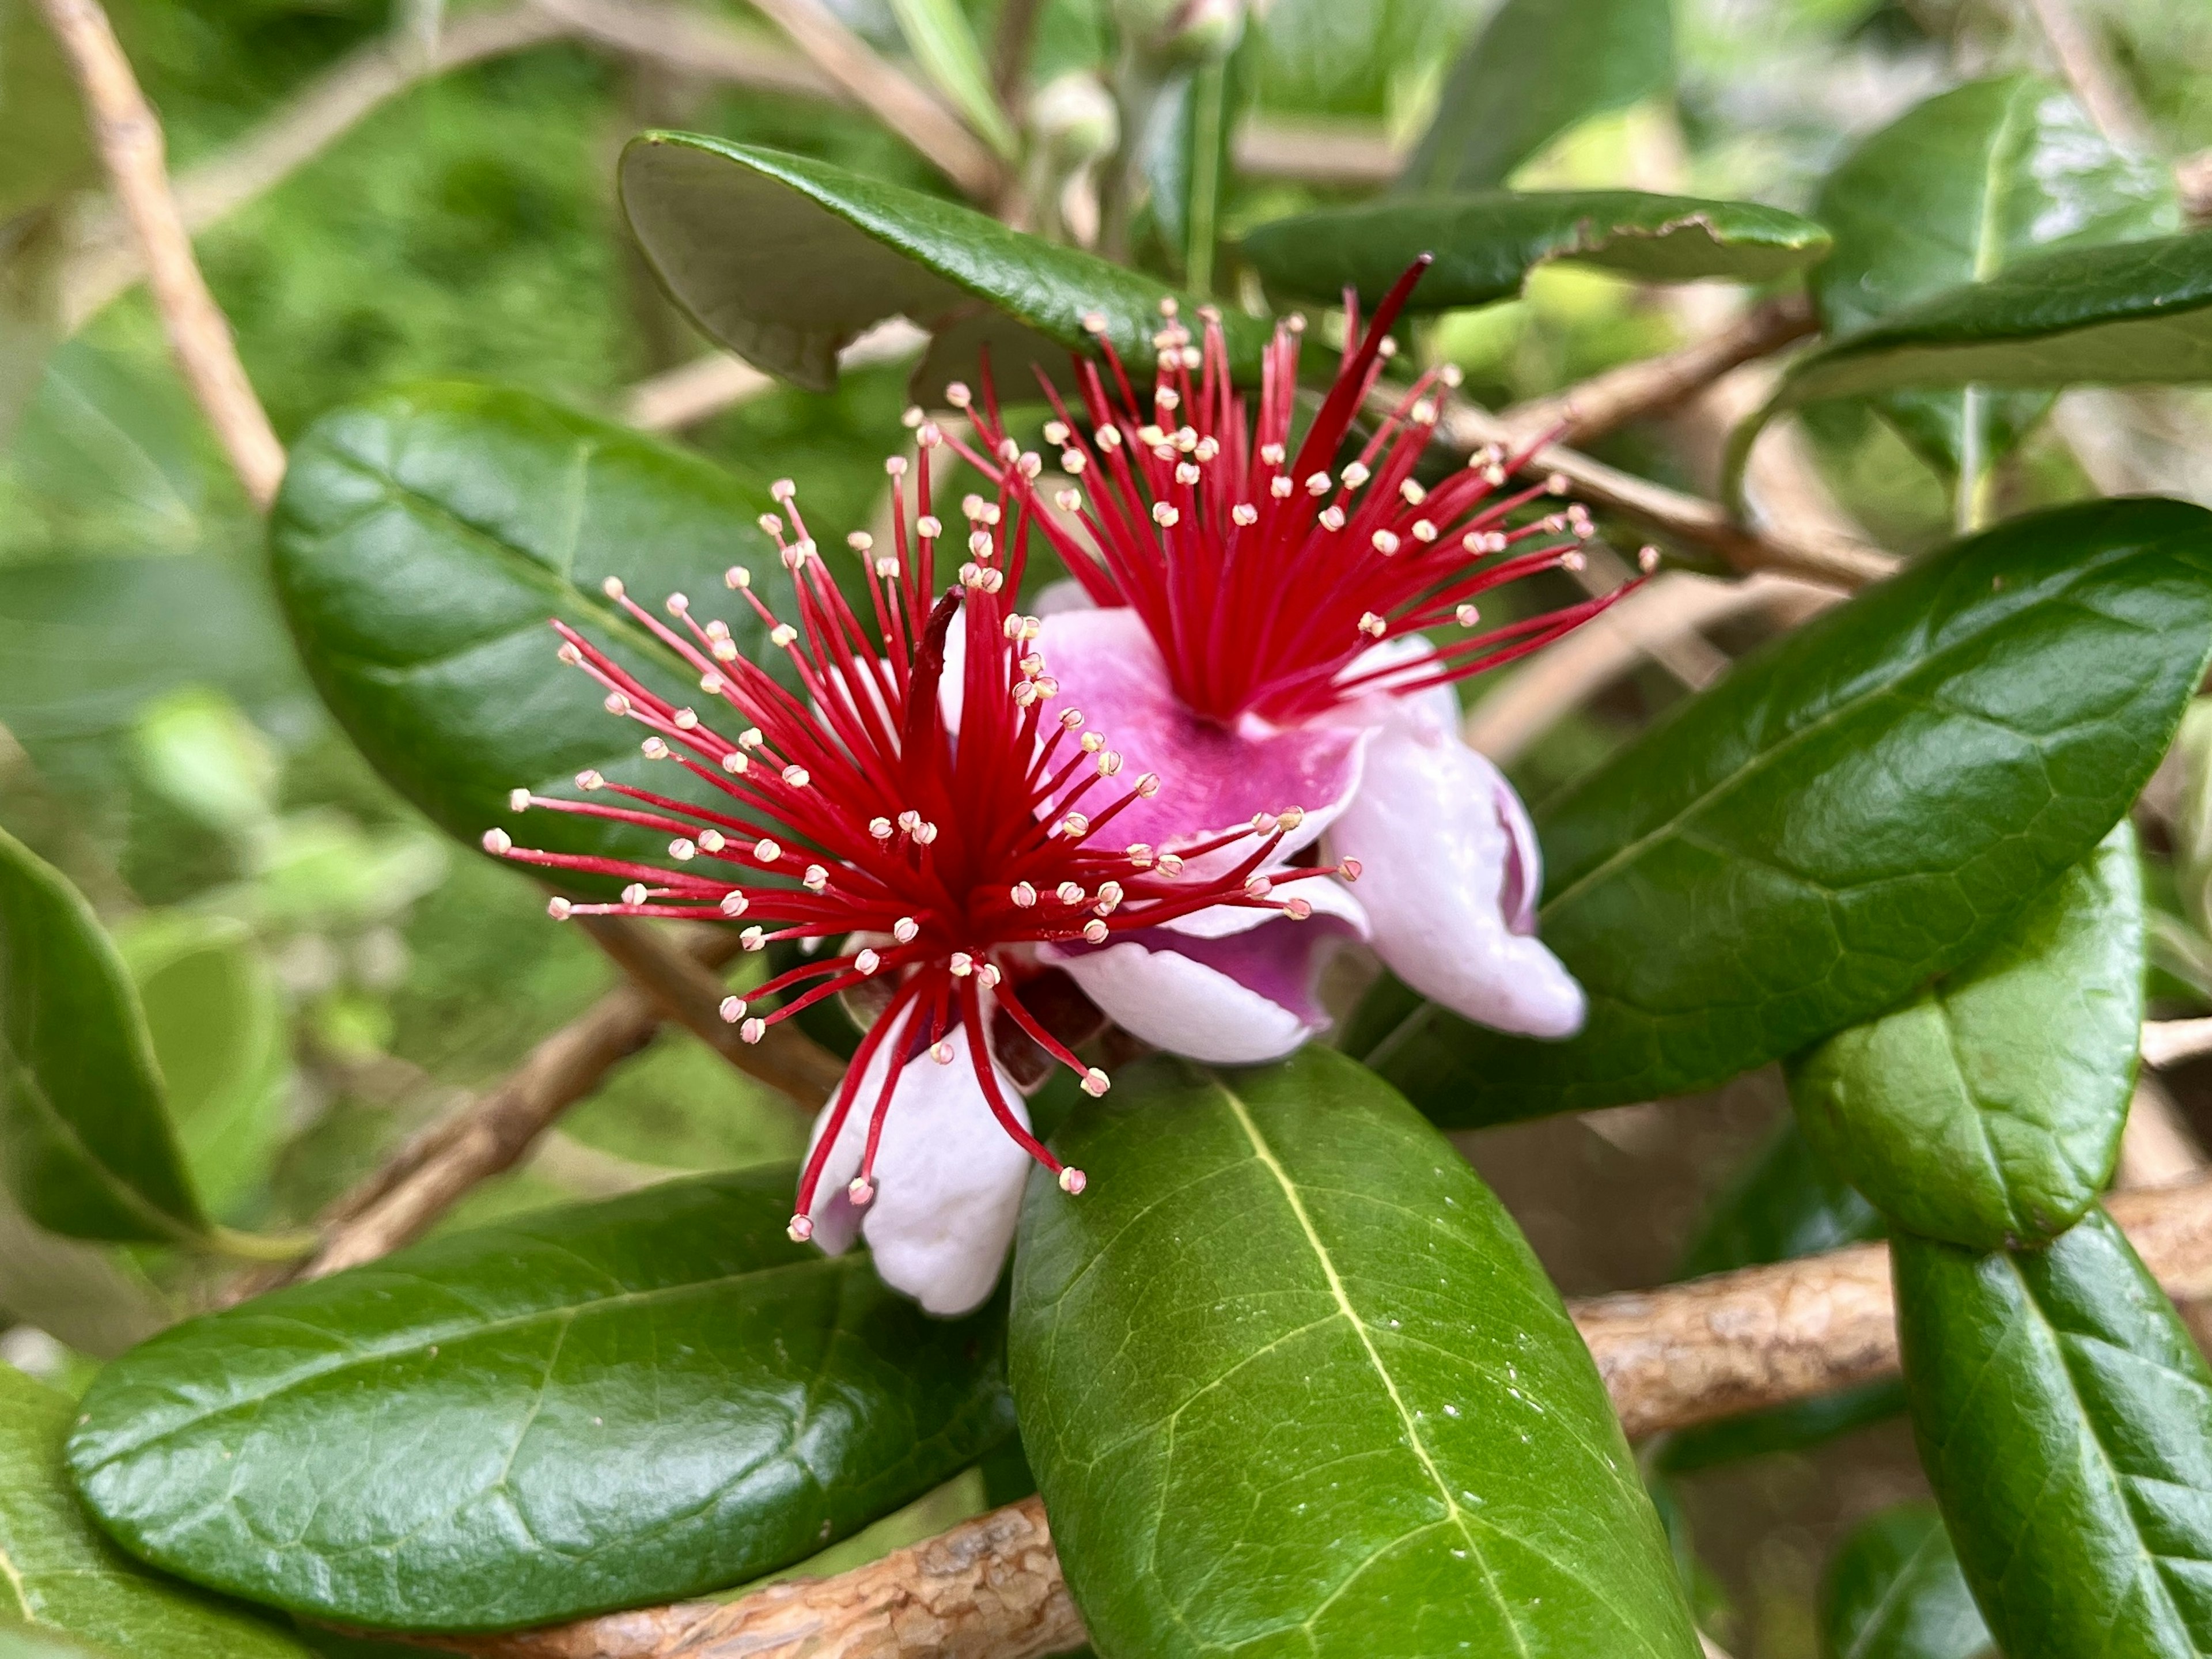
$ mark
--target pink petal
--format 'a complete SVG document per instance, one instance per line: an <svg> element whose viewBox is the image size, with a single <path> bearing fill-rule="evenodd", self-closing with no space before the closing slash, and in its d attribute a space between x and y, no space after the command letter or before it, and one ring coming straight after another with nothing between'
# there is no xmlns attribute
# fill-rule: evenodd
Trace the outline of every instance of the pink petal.
<svg viewBox="0 0 2212 1659"><path fill-rule="evenodd" d="M865 1146L868 1115L878 1097L891 1045L884 1044L873 1057L825 1168L814 1208L815 1242L830 1254L842 1253L858 1231L870 1247L878 1273L887 1284L913 1297L930 1313L951 1316L969 1312L992 1293L1012 1241L1030 1159L998 1124L976 1081L963 1030L947 1038L954 1057L945 1066L923 1054L905 1064L887 1115L875 1165L876 1196L865 1208L853 1206L848 1192ZM1000 1086L1014 1115L1028 1127L1026 1110L1012 1080L994 1059ZM814 1127L817 1140L829 1116L826 1107Z"/></svg>
<svg viewBox="0 0 2212 1659"><path fill-rule="evenodd" d="M1253 1065L1291 1053L1330 1022L1315 996L1316 981L1329 954L1357 933L1348 923L1317 914L1305 923L1276 917L1261 928L1221 938L1200 939L1152 928L1121 936L1103 947L1044 947L1040 954L1060 962L1103 1011L1133 1034L1166 1049L1208 1063Z"/></svg>
<svg viewBox="0 0 2212 1659"><path fill-rule="evenodd" d="M1586 1012L1583 990L1533 932L1541 871L1535 838L1517 799L1498 770L1420 706L1401 710L1369 743L1361 789L1330 832L1333 852L1364 866L1356 892L1369 912L1376 953L1409 987L1471 1019L1503 1030L1557 1038L1578 1030Z"/></svg>
<svg viewBox="0 0 2212 1659"><path fill-rule="evenodd" d="M1115 817L1112 833L1116 841L1173 847L1247 824L1255 813L1303 807L1304 822L1284 839L1279 853L1285 858L1318 838L1358 784L1365 732L1351 726L1278 728L1249 717L1233 729L1193 714L1176 696L1159 650L1134 611L1117 608L1062 612L1044 617L1038 647L1062 689L1057 708L1078 708L1124 761L1124 781L1149 771L1158 775L1162 787L1152 799L1135 802ZM1230 848L1231 863L1250 851Z"/></svg>

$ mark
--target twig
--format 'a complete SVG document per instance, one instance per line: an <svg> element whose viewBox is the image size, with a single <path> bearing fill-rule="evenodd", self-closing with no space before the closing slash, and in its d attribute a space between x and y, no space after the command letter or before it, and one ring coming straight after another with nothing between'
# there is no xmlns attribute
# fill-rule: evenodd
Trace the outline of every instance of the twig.
<svg viewBox="0 0 2212 1659"><path fill-rule="evenodd" d="M1504 413L1504 422L1525 443L1550 434L1557 443L1576 444L1610 432L1630 421L1668 411L1688 401L1735 369L1818 331L1810 301L1802 295L1790 295L1759 303L1724 327L1672 352L1617 367L1558 394L1516 405Z"/></svg>
<svg viewBox="0 0 2212 1659"><path fill-rule="evenodd" d="M2154 150L2157 136L2139 102L2112 63L2101 42L2075 12L2068 0L2027 0L2064 77L2100 131L2112 142L2145 154Z"/></svg>
<svg viewBox="0 0 2212 1659"><path fill-rule="evenodd" d="M1042 0L1004 0L995 28L992 67L993 86L1002 106L1018 114L1024 104L1024 88L1044 7Z"/></svg>
<svg viewBox="0 0 2212 1659"><path fill-rule="evenodd" d="M858 103L939 167L963 192L978 202L993 200L1003 185L1003 170L996 156L930 93L873 51L820 0L753 0L758 9L777 25L828 79L846 90Z"/></svg>
<svg viewBox="0 0 2212 1659"><path fill-rule="evenodd" d="M629 423L648 432L684 430L775 387L777 380L732 356L715 352L635 385L624 396L624 415ZM872 328L844 349L839 357L840 372L890 364L919 354L927 342L927 333L902 319L892 318Z"/></svg>
<svg viewBox="0 0 2212 1659"><path fill-rule="evenodd" d="M2172 1098L2155 1078L2144 1074L2136 1080L2122 1137L2113 1184L2123 1190L2140 1190L2177 1185L2201 1176L2206 1170L2205 1154Z"/></svg>
<svg viewBox="0 0 2212 1659"><path fill-rule="evenodd" d="M2144 1062L2155 1069L2165 1069L2182 1061L2212 1052L2212 1018L2144 1022L2139 1048Z"/></svg>
<svg viewBox="0 0 2212 1659"><path fill-rule="evenodd" d="M276 186L390 100L425 80L471 64L563 38L574 38L732 84L818 97L842 96L805 59L768 40L757 39L663 0L526 0L501 9L468 13L447 24L428 54L416 39L382 39L360 48L307 82L276 111L229 149L177 176L173 186L179 212L188 231L203 231ZM93 217L61 278L65 325L73 331L141 278L146 264L112 207Z"/></svg>
<svg viewBox="0 0 2212 1659"><path fill-rule="evenodd" d="M1234 137L1233 159L1238 171L1248 177L1352 185L1388 184L1397 176L1405 157L1379 129L1365 124L1341 122L1288 122L1255 118L1243 123Z"/></svg>
<svg viewBox="0 0 2212 1659"><path fill-rule="evenodd" d="M185 379L218 436L251 501L264 510L273 499L284 470L284 453L239 360L230 331L200 272L166 176L163 134L98 0L38 0L84 96L94 143L144 257L166 333Z"/></svg>
<svg viewBox="0 0 2212 1659"><path fill-rule="evenodd" d="M1715 553L1740 572L1771 571L1849 592L1893 573L1899 562L1895 556L1862 541L1822 527L1753 529L1735 523L1719 503L1669 489L1601 462L1561 444L1540 447L1526 463L1532 471L1561 474L1577 497L1594 507L1617 512L1664 535ZM1516 434L1504 418L1455 398L1446 405L1438 430L1446 443L1468 453L1491 444L1510 450ZM1395 403L1397 394L1383 388L1377 393L1385 408Z"/></svg>
<svg viewBox="0 0 2212 1659"><path fill-rule="evenodd" d="M728 1604L684 1603L516 1635L436 1640L486 1659L1033 1659L1083 1639L1050 1547L1042 1506L1034 1497L871 1565L830 1579L780 1584ZM1643 1292L1582 1300L1570 1308L1632 1438L1830 1392L1895 1372L1897 1346L1887 1249L1878 1243ZM2212 1178L2165 1190L2114 1194L2106 1204L2154 1276L2177 1300L2212 1293Z"/></svg>
<svg viewBox="0 0 2212 1659"><path fill-rule="evenodd" d="M732 959L736 947L726 929L706 927L688 950L672 945L664 934L633 919L617 916L582 916L576 921L610 957L655 1001L665 1015L684 1025L737 1069L777 1090L810 1113L823 1104L844 1073L844 1063L787 1021L769 1025L759 1043L746 1043L718 1012L728 989L709 968Z"/></svg>

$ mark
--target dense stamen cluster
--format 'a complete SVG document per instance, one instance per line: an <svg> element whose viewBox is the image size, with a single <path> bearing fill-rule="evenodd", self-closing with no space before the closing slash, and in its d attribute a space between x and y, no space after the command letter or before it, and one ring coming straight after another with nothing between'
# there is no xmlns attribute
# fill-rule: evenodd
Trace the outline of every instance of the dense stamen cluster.
<svg viewBox="0 0 2212 1659"><path fill-rule="evenodd" d="M1055 495L1064 520L1040 513L1042 530L1097 605L1133 607L1159 646L1178 696L1194 711L1225 721L1249 712L1285 725L1371 692L1413 692L1494 668L1556 640L1620 596L1616 592L1455 639L1433 653L1355 669L1355 661L1378 641L1438 626L1480 627L1482 593L1550 568L1579 569L1593 526L1579 504L1530 516L1527 509L1565 490L1560 477L1510 490L1507 482L1528 459L1486 449L1445 481L1425 489L1413 475L1458 371L1448 366L1422 374L1341 471L1331 470L1395 346L1389 331L1428 262L1425 257L1401 277L1362 334L1355 302L1347 296L1346 349L1340 370L1294 454L1291 449L1303 319L1279 326L1267 352L1255 420L1233 386L1218 315L1207 307L1199 343L1167 301L1148 418L1099 319L1096 323L1105 367L1079 358L1075 365L1089 434L1048 386L1057 418L1045 428L1073 483ZM973 418L995 457L1004 437L989 398ZM956 385L951 400L966 409L974 400Z"/></svg>
<svg viewBox="0 0 2212 1659"><path fill-rule="evenodd" d="M933 511L929 458L944 436L921 424L908 514L908 463L894 456L892 549L854 535L873 622L865 625L830 575L786 482L774 491L786 514L763 517L796 591L795 621L772 612L742 566L726 577L791 663L796 692L742 653L725 623L698 621L685 595L669 596L664 622L608 579L606 594L696 675L702 694L741 723L731 738L691 708L672 705L563 621L559 654L605 687L606 708L647 728L641 751L711 787L707 805L583 772L577 799L515 791L511 805L614 820L669 836L666 864L524 848L496 828L483 841L495 855L625 882L619 903L551 900L555 918L597 914L742 922L747 950L781 940L842 940L840 946L722 1004L746 1042L808 1006L874 980L890 993L849 1067L803 1176L791 1233L806 1238L822 1169L851 1110L869 1112L866 1150L848 1193L857 1206L875 1196L874 1158L901 1070L923 1055L949 1065L961 1030L981 1094L1006 1133L1074 1192L1084 1184L1017 1121L992 1061L988 1016L995 1010L1099 1095L1108 1081L1051 1034L1021 1000L1036 944L1105 940L1224 903L1306 917L1311 904L1275 890L1340 869L1260 872L1303 814L1294 806L1176 852L1113 842L1115 817L1161 787L1152 774L1121 781L1122 759L1076 710L1048 711L1060 690L1036 648L1039 622L1015 611L1030 523L1021 487L1041 465L1008 444L997 450L1000 499L967 498L968 533L957 586L935 592L942 524ZM956 618L964 625L957 720L947 721L948 646ZM885 1044L890 1051L875 1099L859 1102L861 1079ZM1231 868L1204 875L1184 861L1234 848Z"/></svg>

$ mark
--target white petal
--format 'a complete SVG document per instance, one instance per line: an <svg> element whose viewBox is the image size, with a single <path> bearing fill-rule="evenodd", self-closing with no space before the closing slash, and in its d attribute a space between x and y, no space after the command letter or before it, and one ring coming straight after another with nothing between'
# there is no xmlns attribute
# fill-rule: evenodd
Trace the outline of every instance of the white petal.
<svg viewBox="0 0 2212 1659"><path fill-rule="evenodd" d="M1331 917L1343 921L1353 935L1364 941L1371 936L1365 909L1350 889L1333 878L1306 878L1279 886L1273 897L1279 902L1297 896L1310 902L1316 917ZM1158 930L1200 939L1218 939L1244 933L1283 919L1279 910L1231 905L1215 905L1160 924ZM1271 864L1267 872L1275 874L1286 866Z"/></svg>
<svg viewBox="0 0 2212 1659"><path fill-rule="evenodd" d="M1356 892L1368 910L1376 953L1409 987L1468 1018L1500 1030L1538 1036L1563 1037L1579 1029L1587 1010L1583 992L1555 956L1530 932L1540 878L1534 840L1516 797L1493 764L1438 725L1433 711L1417 706L1401 710L1370 742L1361 790L1331 832L1334 853L1358 859L1364 867Z"/></svg>
<svg viewBox="0 0 2212 1659"><path fill-rule="evenodd" d="M1190 941L1207 959L1168 946L1172 936L1152 929L1097 949L1043 947L1039 955L1059 963L1099 1007L1124 1029L1162 1048L1209 1063L1251 1064L1280 1058L1328 1024L1328 1018L1313 996L1314 981L1327 955L1354 932L1348 925L1317 915L1304 923L1272 917L1269 933L1243 933L1224 939ZM1319 881L1298 885L1319 889Z"/></svg>
<svg viewBox="0 0 2212 1659"><path fill-rule="evenodd" d="M905 1065L887 1115L875 1165L876 1197L866 1207L854 1209L846 1191L856 1171L892 1043L885 1043L873 1057L827 1164L815 1206L816 1242L834 1254L848 1246L855 1220L883 1279L936 1315L968 1313L991 1294L1013 1237L1030 1158L998 1123L975 1078L964 1030L956 1030L947 1040L954 1052L951 1063L941 1066L925 1054ZM1011 1111L1026 1129L1029 1121L1016 1085L994 1058L994 1071ZM817 1139L827 1119L827 1109L815 1127Z"/></svg>

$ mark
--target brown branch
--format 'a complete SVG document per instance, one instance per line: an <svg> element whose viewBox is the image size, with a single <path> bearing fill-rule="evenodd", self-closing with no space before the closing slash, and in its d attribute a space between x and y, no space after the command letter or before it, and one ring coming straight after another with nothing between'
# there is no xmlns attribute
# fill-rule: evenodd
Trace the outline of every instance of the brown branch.
<svg viewBox="0 0 2212 1659"><path fill-rule="evenodd" d="M2027 0L2068 84L2103 135L2116 143L2147 155L2156 148L2156 135L2138 100L2112 61L2101 40L2081 20L2068 0Z"/></svg>
<svg viewBox="0 0 2212 1659"><path fill-rule="evenodd" d="M992 64L992 81L1000 104L1010 111L1019 111L1024 105L1024 89L1044 6L1043 0L1004 0L995 28Z"/></svg>
<svg viewBox="0 0 2212 1659"><path fill-rule="evenodd" d="M1299 123L1256 118L1242 124L1233 140L1233 161L1237 170L1248 177L1350 185L1388 184L1397 176L1405 158L1381 130L1365 123L1315 121Z"/></svg>
<svg viewBox="0 0 2212 1659"><path fill-rule="evenodd" d="M623 394L623 414L629 423L647 431L661 432L684 430L777 386L775 378L727 354L715 352L639 382ZM903 318L891 318L863 333L839 354L840 372L890 364L920 355L929 337Z"/></svg>
<svg viewBox="0 0 2212 1659"><path fill-rule="evenodd" d="M993 200L1004 184L1003 169L996 156L929 92L877 53L819 0L753 0L757 9L776 24L827 78L844 89L861 106L933 163L972 200Z"/></svg>
<svg viewBox="0 0 2212 1659"><path fill-rule="evenodd" d="M1514 406L1502 418L1523 443L1550 434L1558 444L1577 444L1612 431L1632 420L1667 412L1696 397L1733 370L1817 332L1818 325L1809 300L1798 293L1765 301L1717 331L1669 353L1621 365L1557 394Z"/></svg>
<svg viewBox="0 0 2212 1659"><path fill-rule="evenodd" d="M682 1603L520 1634L435 1640L483 1659L1030 1659L1079 1644L1082 1628L1066 1593L1040 1502L1033 1497L870 1565L829 1579L785 1583L726 1604ZM1575 1302L1569 1309L1590 1349L1625 1427L1633 1438L1826 1393L1894 1373L1898 1352L1887 1249L1879 1243L1662 1288ZM2212 1178L2182 1187L2112 1195L2106 1204L2157 1280L2179 1301L2212 1293Z"/></svg>
<svg viewBox="0 0 2212 1659"><path fill-rule="evenodd" d="M2175 165L2176 179L2185 209L2192 219L2199 221L2212 220L2212 150L2207 150L2183 159Z"/></svg>
<svg viewBox="0 0 2212 1659"><path fill-rule="evenodd" d="M128 222L143 252L166 333L185 380L212 425L250 499L264 510L273 499L284 470L284 453L239 360L228 325L204 283L167 179L163 133L97 0L38 0L84 97L94 140Z"/></svg>
<svg viewBox="0 0 2212 1659"><path fill-rule="evenodd" d="M2139 1050L2145 1063L2154 1068L2164 1069L2212 1051L2212 1018L2144 1022Z"/></svg>

